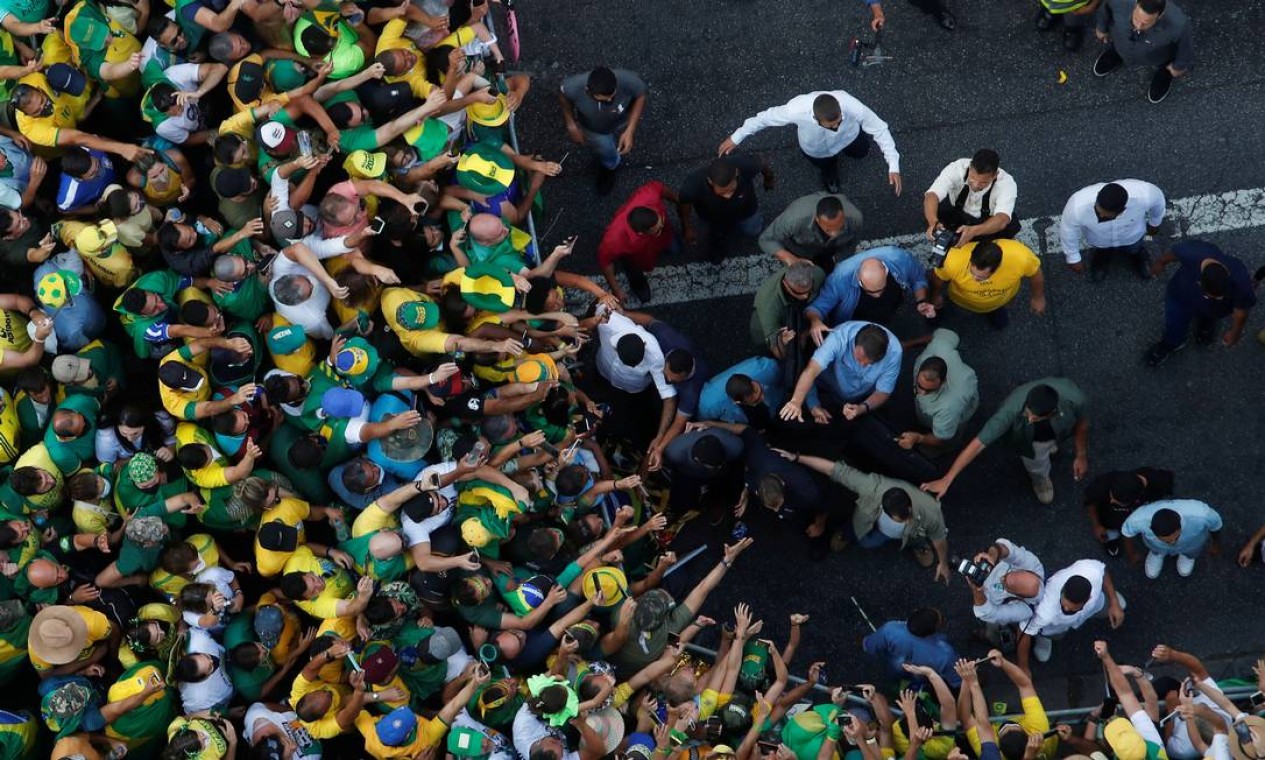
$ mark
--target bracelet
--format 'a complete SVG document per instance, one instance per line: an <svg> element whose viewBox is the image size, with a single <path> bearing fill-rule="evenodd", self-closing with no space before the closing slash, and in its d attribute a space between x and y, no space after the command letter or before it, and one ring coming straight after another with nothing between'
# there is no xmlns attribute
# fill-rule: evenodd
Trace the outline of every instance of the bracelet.
<svg viewBox="0 0 1265 760"><path fill-rule="evenodd" d="M432 372L428 373L427 377L428 381L428 385L433 384L434 384L434 380L433 377L434 373Z"/></svg>
<svg viewBox="0 0 1265 760"><path fill-rule="evenodd" d="M728 568L732 567L732 563L728 560L726 559L722 559L721 564Z"/></svg>
<svg viewBox="0 0 1265 760"><path fill-rule="evenodd" d="M871 411L871 407L868 401L862 401L860 405L860 406L865 407L864 408L867 413Z"/></svg>

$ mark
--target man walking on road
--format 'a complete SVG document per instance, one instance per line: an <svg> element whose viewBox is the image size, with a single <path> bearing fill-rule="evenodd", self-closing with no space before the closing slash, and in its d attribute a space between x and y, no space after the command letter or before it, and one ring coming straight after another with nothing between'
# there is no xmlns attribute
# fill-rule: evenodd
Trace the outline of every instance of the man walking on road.
<svg viewBox="0 0 1265 760"><path fill-rule="evenodd" d="M1017 294L1024 279L1030 280L1030 309L1037 315L1044 314L1046 306L1043 276L1040 259L1026 246L1015 239L972 243L949 250L943 266L934 270L929 282L932 305L937 312L945 305L945 288L949 299L959 307L983 315L993 329L1003 329L1010 323L1006 306Z"/></svg>
<svg viewBox="0 0 1265 760"><path fill-rule="evenodd" d="M957 457L943 478L923 485L924 489L942 497L956 478L987 446L1002 441L1018 452L1031 480L1035 495L1042 504L1053 503L1054 487L1050 477L1051 457L1058 449L1059 442L1073 436L1075 448L1073 467L1074 478L1079 481L1089 471L1087 398L1071 379L1051 377L1024 384L1014 390Z"/></svg>
<svg viewBox="0 0 1265 760"><path fill-rule="evenodd" d="M1213 508L1201 501L1189 499L1172 499L1149 504L1135 510L1124 523L1121 531L1124 536L1131 538L1140 536L1148 551L1144 567L1146 576L1152 580L1159 577L1167 556L1176 556L1177 573L1186 578L1192 573L1198 555L1208 543L1210 556L1219 556L1221 551L1219 536L1222 526L1222 518Z"/></svg>
<svg viewBox="0 0 1265 760"><path fill-rule="evenodd" d="M901 193L900 157L887 124L865 105L842 90L807 93L794 98L784 105L769 108L746 120L740 128L722 142L718 152L723 155L731 152L746 139L767 128L792 125L796 127L799 147L804 156L819 169L824 188L831 193L839 193L838 157L840 153L859 160L869 154L871 137L878 145L888 164L888 180L897 196Z"/></svg>
<svg viewBox="0 0 1265 760"><path fill-rule="evenodd" d="M1166 0L1104 0L1098 11L1095 33L1099 41L1108 45L1095 62L1092 70L1097 77L1104 77L1124 65L1156 67L1148 92L1148 100L1156 105L1167 97L1174 79L1188 73L1194 66L1194 48L1189 18L1182 8Z"/></svg>
<svg viewBox="0 0 1265 760"><path fill-rule="evenodd" d="M1017 662L1025 671L1029 671L1029 655L1034 654L1039 662L1047 662L1051 656L1053 639L1060 638L1069 631L1079 628L1094 617L1107 616L1113 630L1123 624L1127 602L1116 590L1113 580L1104 563L1097 560L1082 559L1049 577L1031 618L1021 628L1017 648Z"/></svg>
<svg viewBox="0 0 1265 760"><path fill-rule="evenodd" d="M696 210L706 229L704 248L709 262L718 263L724 257L735 233L750 238L758 237L762 229L762 223L755 186L755 177L762 176L764 191L771 191L774 186L774 175L767 161L757 156L732 154L714 159L708 167L697 170L686 177L679 190L682 231L686 242L691 245L697 242L698 234L690 213Z"/></svg>
<svg viewBox="0 0 1265 760"><path fill-rule="evenodd" d="M1090 281L1099 282L1106 278L1113 257L1128 256L1138 276L1144 280L1152 279L1151 258L1143 242L1145 235L1155 235L1165 216L1165 196L1158 186L1140 180L1124 179L1108 183L1099 183L1082 188L1070 197L1063 210L1060 226L1060 237L1065 258L1070 269L1079 275L1083 270L1081 250L1082 241L1093 251L1090 267Z"/></svg>
<svg viewBox="0 0 1265 760"><path fill-rule="evenodd" d="M1222 336L1222 344L1227 347L1234 346L1241 339L1249 312L1257 300L1247 268L1240 259L1224 254L1215 244L1197 240L1187 240L1175 245L1152 265L1152 273L1157 277L1170 262L1179 262L1179 267L1168 284L1165 302L1165 326L1163 338L1149 349L1145 357L1147 366L1158 366L1173 353L1185 346L1191 322L1195 322L1195 340L1198 345L1212 344L1219 320L1227 316L1233 316L1231 325Z"/></svg>
<svg viewBox="0 0 1265 760"><path fill-rule="evenodd" d="M633 149L635 135L645 106L646 88L644 81L632 71L601 66L586 74L576 74L562 81L559 97L562 105L564 122L569 136L575 143L586 145L598 161L597 192L605 196L613 189L616 169L621 165L622 158Z"/></svg>

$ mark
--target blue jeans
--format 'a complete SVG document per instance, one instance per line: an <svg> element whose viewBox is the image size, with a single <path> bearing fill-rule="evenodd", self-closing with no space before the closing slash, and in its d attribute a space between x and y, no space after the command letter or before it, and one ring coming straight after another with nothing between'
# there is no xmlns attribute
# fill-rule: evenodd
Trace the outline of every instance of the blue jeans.
<svg viewBox="0 0 1265 760"><path fill-rule="evenodd" d="M586 144L595 157L605 169L612 170L619 166L622 158L618 151L618 134L602 134L584 130Z"/></svg>
<svg viewBox="0 0 1265 760"><path fill-rule="evenodd" d="M1170 292L1165 299L1165 327L1162 342L1172 347L1180 346L1185 340L1192 321L1196 323L1196 330L1215 330L1217 321L1234 311L1228 304L1201 297L1194 300L1175 296Z"/></svg>
<svg viewBox="0 0 1265 760"><path fill-rule="evenodd" d="M876 527L870 530L866 535L858 538L856 544L862 548L870 550L879 548L888 543L896 540L885 535Z"/></svg>

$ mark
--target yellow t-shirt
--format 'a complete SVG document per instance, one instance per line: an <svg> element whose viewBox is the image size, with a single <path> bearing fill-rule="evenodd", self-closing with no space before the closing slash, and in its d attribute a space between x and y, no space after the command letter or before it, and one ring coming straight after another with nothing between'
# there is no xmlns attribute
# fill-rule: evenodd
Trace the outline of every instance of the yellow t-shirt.
<svg viewBox="0 0 1265 760"><path fill-rule="evenodd" d="M225 473L227 461L221 454L211 433L193 422L181 422L176 427L175 434L177 450L190 444L203 444L209 446L212 452L212 460L206 466L193 470L185 470L186 477L199 488L212 489L227 486L229 482Z"/></svg>
<svg viewBox="0 0 1265 760"><path fill-rule="evenodd" d="M111 634L112 630L109 620L104 614L83 606L74 606L70 608L83 619L87 628L87 639L84 647L74 661L83 660L90 656L96 643L108 639ZM53 670L56 666L42 659L32 649L27 653L34 668L38 671Z"/></svg>
<svg viewBox="0 0 1265 760"><path fill-rule="evenodd" d="M195 534L186 538L183 542L191 545L197 552L203 566L189 574L194 575L202 569L219 566L219 552L214 540L209 534ZM150 575L149 583L152 588L173 598L177 596L183 588L191 582L187 576L170 573L161 567L157 567Z"/></svg>
<svg viewBox="0 0 1265 760"><path fill-rule="evenodd" d="M325 588L316 598L309 600L297 600L295 605L315 618L325 619L337 617L337 603L353 597L357 586L347 571L326 558L318 558L305 546L300 546L287 561L284 567L284 573L297 572L319 574L325 581Z"/></svg>
<svg viewBox="0 0 1265 760"><path fill-rule="evenodd" d="M954 738L950 736L935 736L922 745L922 752L921 757L925 760L947 760L949 754L955 747ZM910 744L899 723L894 723L892 729L895 754L903 757L906 753ZM934 728L939 728L938 722Z"/></svg>
<svg viewBox="0 0 1265 760"><path fill-rule="evenodd" d="M1002 262L996 271L985 281L976 281L970 274L970 255L978 243L974 242L949 252L944 265L934 271L935 275L949 284L948 294L954 303L967 310L978 313L988 313L1005 305L1015 297L1023 279L1034 275L1040 270L1040 260L1029 248L1016 240L999 240L995 242L1002 248Z"/></svg>
<svg viewBox="0 0 1265 760"><path fill-rule="evenodd" d="M169 362L177 362L197 372L203 380L196 390L190 391L172 389L162 382L158 383L160 396L164 409L179 420L195 420L196 404L211 399L211 381L205 370L196 364L186 346L169 353L160 361L160 367Z"/></svg>
<svg viewBox="0 0 1265 760"><path fill-rule="evenodd" d="M418 356L429 354L443 353L450 334L438 329L417 330L403 328L395 317L400 304L413 301L433 301L432 298L418 291L401 287L386 288L381 294L381 310L386 321L407 351Z"/></svg>
<svg viewBox="0 0 1265 760"><path fill-rule="evenodd" d="M6 464L18 456L20 450L18 446L20 427L16 405L13 399L7 390L0 388L0 464ZM0 363L3 359L3 354L0 352Z"/></svg>
<svg viewBox="0 0 1265 760"><path fill-rule="evenodd" d="M304 378L314 368L316 360L315 349L313 341L309 338L304 341L302 346L289 354L281 354L274 352L269 345L269 353L275 366L279 369ZM273 314L273 329L290 325L292 324L279 314Z"/></svg>
<svg viewBox="0 0 1265 760"><path fill-rule="evenodd" d="M1007 721L1016 723L1028 734L1042 734L1050 729L1050 723L1040 698L1036 696L1022 698L1021 702L1022 714L1017 716L1007 716ZM1058 745L1058 736L1052 736L1043 741L1037 756L1039 760L1050 760L1056 756ZM981 747L977 728L973 727L967 731L967 739L978 757Z"/></svg>
<svg viewBox="0 0 1265 760"><path fill-rule="evenodd" d="M54 462L46 445L42 442L27 450L14 462L14 469L25 467L33 467L52 475L55 481L53 487L47 492L22 497L27 511L52 510L60 506L62 502L65 477Z"/></svg>
<svg viewBox="0 0 1265 760"><path fill-rule="evenodd" d="M375 500L355 518L352 527L352 537L356 538L383 530L395 530L399 528L399 523L397 518L393 513L389 513L382 509Z"/></svg>
<svg viewBox="0 0 1265 760"><path fill-rule="evenodd" d="M265 511L260 520L260 526L277 520L298 530L298 546L302 547L306 540L304 522L310 516L310 505L305 501L292 497L287 497L280 500L277 505ZM256 570L262 577L270 577L281 573L294 552L288 552L266 549L261 546L257 539L255 543Z"/></svg>
<svg viewBox="0 0 1265 760"><path fill-rule="evenodd" d="M6 309L0 309L0 369L4 369L4 359L8 352L23 353L31 347L32 341L27 331L28 318L19 311Z"/></svg>
<svg viewBox="0 0 1265 760"><path fill-rule="evenodd" d="M56 148L59 130L69 128L77 128L92 94L91 80L81 95L75 97L55 92L50 87L44 74L40 72L34 72L21 78L18 83L30 85L41 91L52 100L53 108L51 115L34 117L26 114L20 110L16 110L16 125L21 134L37 145L47 148ZM40 152L46 155L51 152L46 150Z"/></svg>
<svg viewBox="0 0 1265 760"><path fill-rule="evenodd" d="M417 727L413 734L412 740L401 746L388 746L383 744L378 737L376 728L377 724L384 716L377 716L363 710L355 719L355 725L364 738L366 752L378 760L403 760L419 756L425 749L438 746L448 731L448 725L438 718L428 719L417 715Z"/></svg>
<svg viewBox="0 0 1265 760"><path fill-rule="evenodd" d="M384 26L375 50L375 56L390 50L403 49L413 54L415 58L414 67L404 74L384 77L385 81L389 83L406 82L414 96L424 100L435 86L425 78L425 59L411 40L403 36L408 23L405 19L397 18L391 20Z"/></svg>
<svg viewBox="0 0 1265 760"><path fill-rule="evenodd" d="M333 697L330 707L325 714L315 721L299 721L314 739L331 739L344 732L337 722L336 716L344 698L350 695L350 688L340 684L332 684L319 680L310 682L300 673L295 679L290 694L290 704L296 706L301 698L307 694L321 690L328 690Z"/></svg>

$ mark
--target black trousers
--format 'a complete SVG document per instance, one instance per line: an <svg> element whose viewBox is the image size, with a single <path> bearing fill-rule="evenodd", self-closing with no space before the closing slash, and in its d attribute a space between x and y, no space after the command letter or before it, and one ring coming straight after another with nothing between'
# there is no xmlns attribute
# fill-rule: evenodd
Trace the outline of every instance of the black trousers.
<svg viewBox="0 0 1265 760"><path fill-rule="evenodd" d="M862 130L852 142L835 155L824 158L819 158L811 156L801 150L801 152L808 161L818 168L823 182L837 182L839 177L838 172L838 159L840 155L845 155L851 158L858 159L863 158L869 154L872 141L869 135Z"/></svg>

